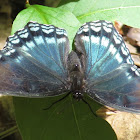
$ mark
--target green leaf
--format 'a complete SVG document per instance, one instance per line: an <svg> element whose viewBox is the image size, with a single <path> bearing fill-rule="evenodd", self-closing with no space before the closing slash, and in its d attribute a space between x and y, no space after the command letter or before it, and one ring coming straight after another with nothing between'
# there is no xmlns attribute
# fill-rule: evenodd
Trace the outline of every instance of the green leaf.
<svg viewBox="0 0 140 140"><path fill-rule="evenodd" d="M140 1L138 0L133 1L131 0L124 0L126 1L119 0L115 1L109 0L81 0L74 5L73 4L72 10L70 10L77 18L82 24L89 21L101 20L105 20L112 21L112 22L116 20L128 25L140 28L139 19L140 21ZM70 5L68 4L67 4L62 8L64 9L68 6Z"/></svg>
<svg viewBox="0 0 140 140"><path fill-rule="evenodd" d="M17 16L13 24L12 30L12 34L19 29L23 28L29 21L35 21L39 23L48 24L52 24L56 26L57 27L63 28L67 31L70 42L72 44L73 39L76 33L76 32L81 24L80 23L77 19L71 12L61 9L57 8L53 8L37 5L34 5L30 6L26 9L20 12Z"/></svg>
<svg viewBox="0 0 140 140"><path fill-rule="evenodd" d="M66 1L64 0L60 2L58 6L60 6L58 7L65 10L69 10L71 13L73 11L75 6L79 0L68 0Z"/></svg>
<svg viewBox="0 0 140 140"><path fill-rule="evenodd" d="M15 97L14 100L16 119L21 133L23 138L23 140L54 140L58 139L63 140L90 140L92 139L101 140L105 139L110 140L117 140L116 136L114 132L108 123L102 119L93 115L86 104L81 101L77 101L70 96L54 105L53 107L47 110L42 110L45 108L49 106L55 101L63 97L62 96L45 98L39 99L19 98ZM86 99L93 109L94 111L100 108L100 105L95 102L94 101L87 98Z"/></svg>
<svg viewBox="0 0 140 140"><path fill-rule="evenodd" d="M64 95L61 96L51 97L39 99L35 99L18 97L14 97L15 114L18 126L24 140L58 140L56 139L63 140L89 140L93 139L100 140L104 139L111 140L117 140L116 136L113 130L107 122L100 118L93 115L86 104L81 101L78 102L71 97L71 95L64 100L56 104L48 110L42 110L52 104L55 100L56 101L64 96ZM52 24L58 27L65 28L68 32L69 36L72 40L71 39L71 43L77 30L80 25L79 21L76 18L71 12L58 8L52 8L36 5L32 5L34 6L29 6L26 10L22 10L15 20L13 25L12 32L13 34L17 30L24 27L25 24L29 21L36 21L40 23L47 24ZM102 106L98 104L92 100L86 97L86 101L90 104L94 111L94 112Z"/></svg>

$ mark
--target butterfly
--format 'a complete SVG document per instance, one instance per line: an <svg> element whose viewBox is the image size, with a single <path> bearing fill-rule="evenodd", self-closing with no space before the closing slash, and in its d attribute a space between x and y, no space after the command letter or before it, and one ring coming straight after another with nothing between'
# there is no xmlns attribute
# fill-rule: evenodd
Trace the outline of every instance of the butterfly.
<svg viewBox="0 0 140 140"><path fill-rule="evenodd" d="M6 95L29 97L37 97L39 98L49 96L54 96L66 93L72 93L74 97L79 100L82 99L84 94L86 94L96 101L100 103L114 108L120 110L135 113L140 113L140 69L135 66L130 54L120 34L116 30L111 22L102 20L97 20L99 21L88 22L82 25L77 32L74 39L75 48L70 52L69 40L66 32L64 29L58 28L52 25L46 25L35 22L29 22L23 29L19 30L13 35L8 38L4 47L0 52L0 93Z"/></svg>

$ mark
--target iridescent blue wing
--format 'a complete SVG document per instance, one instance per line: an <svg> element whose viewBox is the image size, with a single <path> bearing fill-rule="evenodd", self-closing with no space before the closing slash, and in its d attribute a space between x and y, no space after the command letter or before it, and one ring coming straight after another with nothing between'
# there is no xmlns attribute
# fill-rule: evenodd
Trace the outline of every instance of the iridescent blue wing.
<svg viewBox="0 0 140 140"><path fill-rule="evenodd" d="M3 50L0 51L0 93L5 94L16 96L20 96L37 97L51 96L61 94L68 90L66 89L67 73L67 58L69 51L69 43L65 29L60 29L51 25L47 25L39 24L34 22L30 22L21 30L17 31L14 35L9 37Z"/></svg>
<svg viewBox="0 0 140 140"><path fill-rule="evenodd" d="M121 110L133 112L140 112L140 70L135 66L128 49L125 45L121 35L117 32L112 23L105 21L96 21L94 22L90 22L85 24L81 27L77 33L75 40L76 47L76 51L83 65L85 72L86 87L85 91L91 97L102 104Z"/></svg>

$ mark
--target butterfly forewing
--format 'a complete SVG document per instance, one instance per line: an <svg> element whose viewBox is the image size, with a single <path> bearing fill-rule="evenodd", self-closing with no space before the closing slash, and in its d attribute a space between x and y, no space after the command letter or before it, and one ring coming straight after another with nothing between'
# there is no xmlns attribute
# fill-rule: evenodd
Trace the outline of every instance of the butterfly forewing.
<svg viewBox="0 0 140 140"><path fill-rule="evenodd" d="M23 30L18 31L12 36L7 39L7 42L3 50L0 51L0 58L1 56L0 65L0 93L6 93L10 95L25 96L29 96L33 97L34 96L38 97L58 95L64 93L66 90L67 69L66 71L67 64L66 63L69 51L69 42L65 30L57 28L51 25L44 25L33 22L29 22Z"/></svg>
<svg viewBox="0 0 140 140"><path fill-rule="evenodd" d="M128 63L133 64L133 62L129 53L128 49L126 48L124 43L121 37L115 29L112 23L110 22L100 21L96 21L94 22L90 22L83 25L79 30L75 38L76 44L76 48L80 53L85 54L86 58L86 75L87 79L89 76L91 81L91 79L90 75L92 75L92 79L98 78L99 77L115 69L121 65L123 63ZM82 50L81 48L82 46Z"/></svg>
<svg viewBox="0 0 140 140"><path fill-rule="evenodd" d="M117 32L112 23L105 21L96 21L94 22L90 22L85 24L81 27L77 33L75 38L76 50L78 56L85 56L84 59L80 57L82 64L85 60L85 72L86 88L85 92L89 93L89 96L93 98L97 101L101 103L115 108L121 110L133 112L140 112L140 70L135 66L128 49L125 45L121 35Z"/></svg>

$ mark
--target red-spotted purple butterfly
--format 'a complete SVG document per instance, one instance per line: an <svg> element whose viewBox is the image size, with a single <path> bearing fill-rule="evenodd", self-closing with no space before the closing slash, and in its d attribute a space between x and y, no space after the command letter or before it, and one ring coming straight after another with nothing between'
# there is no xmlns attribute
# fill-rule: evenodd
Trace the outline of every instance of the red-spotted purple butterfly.
<svg viewBox="0 0 140 140"><path fill-rule="evenodd" d="M75 42L75 49L69 53L69 42L66 31L63 29L58 28L52 25L45 25L34 22L30 22L21 30L17 31L14 35L9 37L3 50L0 51L0 93L7 95L30 97L39 97L53 96L71 92L76 99L82 99L84 94L87 94L96 101L100 103L114 108L120 110L137 113L140 113L140 70L135 66L130 54L120 34L116 30L111 22L100 20L101 21L88 22L81 26L76 35L74 40Z"/></svg>

